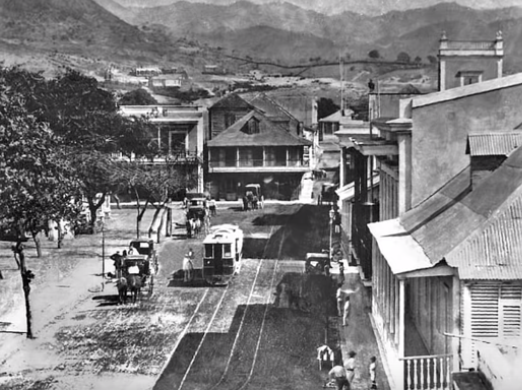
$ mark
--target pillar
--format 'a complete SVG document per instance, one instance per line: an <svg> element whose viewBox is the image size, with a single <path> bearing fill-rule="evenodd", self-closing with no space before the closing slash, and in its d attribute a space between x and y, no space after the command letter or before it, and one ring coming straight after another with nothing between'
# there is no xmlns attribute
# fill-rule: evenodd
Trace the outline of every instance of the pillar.
<svg viewBox="0 0 522 390"><path fill-rule="evenodd" d="M399 333L398 359L405 357L405 339L406 335L405 328L405 309L406 297L405 295L406 291L405 287L406 279L399 279L399 329L397 330ZM397 372L397 379L398 389L403 389L405 381L404 373L404 369L402 369ZM404 363L404 361L401 361L403 365Z"/></svg>
<svg viewBox="0 0 522 390"><path fill-rule="evenodd" d="M346 182L346 157L345 152L346 154L346 148L342 147L341 146L340 155L340 172L339 176L340 180L340 188L344 187L346 185L345 180Z"/></svg>
<svg viewBox="0 0 522 390"><path fill-rule="evenodd" d="M411 201L412 185L411 181L412 173L412 160L411 133L403 133L398 135L399 151L399 167L398 190L398 208L399 216L411 208Z"/></svg>
<svg viewBox="0 0 522 390"><path fill-rule="evenodd" d="M461 305L460 304L461 291L460 286L460 281L457 275L453 275L452 288L452 333L455 335L460 334L460 319L459 321L461 315L460 310ZM457 372L461 370L460 365L459 350L460 352L460 343L461 339L457 337L452 337L452 348L453 364L452 368L453 372Z"/></svg>

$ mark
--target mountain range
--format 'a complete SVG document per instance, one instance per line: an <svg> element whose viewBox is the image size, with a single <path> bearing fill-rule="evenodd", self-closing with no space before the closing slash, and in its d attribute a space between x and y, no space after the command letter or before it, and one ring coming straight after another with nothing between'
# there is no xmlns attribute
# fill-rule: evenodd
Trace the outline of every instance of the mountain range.
<svg viewBox="0 0 522 390"><path fill-rule="evenodd" d="M138 0L95 0L101 5L132 25L143 26L163 26L175 37L183 37L221 47L245 56L276 59L287 62L303 63L312 56L335 60L339 55L350 54L352 58L366 58L370 50L377 49L384 58L394 61L402 50L409 53L410 57L436 55L441 31L446 30L449 39L493 40L498 30L503 30L506 43L506 63L515 67L522 55L522 48L517 43L521 33L522 8L515 7L496 9L476 9L453 3L441 2L429 7L410 9L406 11L392 11L382 15L370 16L348 11L331 16L294 5L288 2L260 4L248 1L237 1L229 5L221 5L180 1L165 6L140 8L134 7L123 7L121 3L137 5ZM487 1L478 1L477 4L487 5ZM394 1L395 4L414 3ZM391 0L381 2L391 5ZM426 0L422 4L436 1Z"/></svg>
<svg viewBox="0 0 522 390"><path fill-rule="evenodd" d="M311 10L328 15L334 15L349 11L365 15L381 15L393 11L404 11L416 8L426 8L441 3L447 2L450 0L366 0L362 1L358 0L251 0L253 3L262 5L286 2L300 7L304 9ZM491 9L513 7L520 6L520 0L456 0L457 3L463 6L478 9ZM114 0L126 7L138 7L143 8L170 5L180 1L181 0ZM236 0L187 0L193 3L203 3L223 6L230 5L238 1Z"/></svg>
<svg viewBox="0 0 522 390"><path fill-rule="evenodd" d="M170 61L201 68L204 63L226 61L226 55L289 65L305 65L318 59L335 61L341 54L345 59L366 59L370 50L377 50L385 60L395 60L401 51L408 52L412 59L419 55L424 61L428 55L436 55L441 32L445 30L450 39L493 40L499 28L504 32L507 71L522 70L522 45L518 45L522 32L522 8L476 9L453 3L439 3L429 7L392 11L383 15L371 16L349 11L333 15L328 15L288 3L273 2L262 4L246 1L239 1L229 5L221 5L178 1L168 5L153 7L130 7L139 4L136 0L0 0L0 48L4 51L65 51L115 61L119 58L152 63ZM146 3L152 5L160 0L151 0ZM487 4L482 0L477 0L477 4ZM322 4L334 4L323 0Z"/></svg>

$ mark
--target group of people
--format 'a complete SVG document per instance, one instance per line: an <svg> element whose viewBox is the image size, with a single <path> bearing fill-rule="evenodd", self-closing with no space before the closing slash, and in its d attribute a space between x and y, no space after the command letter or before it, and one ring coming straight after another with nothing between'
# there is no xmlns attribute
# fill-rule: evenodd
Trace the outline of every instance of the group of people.
<svg viewBox="0 0 522 390"><path fill-rule="evenodd" d="M356 354L354 351L350 351L348 355L349 358L343 363L342 361L332 367L328 374L328 375L324 388L330 380L335 382L335 384L338 390L350 390L355 376L355 358ZM376 357L372 356L370 359L370 363L368 368L371 385L370 389L377 389L376 378Z"/></svg>

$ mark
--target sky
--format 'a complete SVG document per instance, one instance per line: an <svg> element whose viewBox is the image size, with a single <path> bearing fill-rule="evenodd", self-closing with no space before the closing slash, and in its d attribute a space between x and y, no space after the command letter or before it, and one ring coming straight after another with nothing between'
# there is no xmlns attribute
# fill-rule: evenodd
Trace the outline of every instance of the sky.
<svg viewBox="0 0 522 390"><path fill-rule="evenodd" d="M346 11L358 12L368 14L382 14L394 10L401 10L426 7L442 2L449 2L449 0L285 0L285 1L304 8L328 14L334 14ZM522 7L522 0L453 0L461 5L473 8L499 8L513 6L517 6ZM167 5L176 2L176 0L114 0L122 5L127 6L149 7L154 6ZM235 2L238 0L186 0L184 1L205 3L217 5L227 5ZM284 0L247 0L253 3L262 4L273 2L281 2Z"/></svg>

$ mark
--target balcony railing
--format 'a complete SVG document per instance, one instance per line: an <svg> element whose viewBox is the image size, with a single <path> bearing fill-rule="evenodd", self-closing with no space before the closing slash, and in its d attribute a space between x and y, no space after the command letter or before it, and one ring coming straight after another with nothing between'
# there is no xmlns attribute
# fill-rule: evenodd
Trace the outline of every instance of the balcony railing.
<svg viewBox="0 0 522 390"><path fill-rule="evenodd" d="M443 355L411 356L403 358L405 374L405 390L449 390L452 388L451 383L452 359L452 355L445 354Z"/></svg>
<svg viewBox="0 0 522 390"><path fill-rule="evenodd" d="M298 160L294 159L282 160L272 160L252 159L240 159L239 161L235 160L210 160L209 163L210 167L214 168L225 167L237 167L241 168L254 167L308 167L310 163L306 160Z"/></svg>

